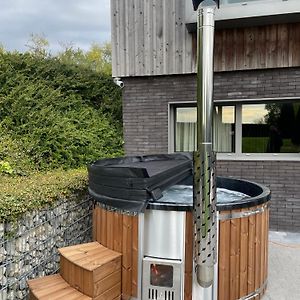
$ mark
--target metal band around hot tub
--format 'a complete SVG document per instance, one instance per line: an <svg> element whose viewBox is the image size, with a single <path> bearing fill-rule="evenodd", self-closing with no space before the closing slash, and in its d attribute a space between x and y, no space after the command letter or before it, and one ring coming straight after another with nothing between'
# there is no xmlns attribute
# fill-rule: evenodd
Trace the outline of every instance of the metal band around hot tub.
<svg viewBox="0 0 300 300"><path fill-rule="evenodd" d="M267 281L265 281L262 286L253 292L243 297L238 299L239 300L249 300L254 298L262 294L267 285Z"/></svg>
<svg viewBox="0 0 300 300"><path fill-rule="evenodd" d="M252 210L239 212L230 212L226 214L219 214L219 220L229 220L234 219L243 218L262 213L267 209L269 208L270 204L269 202L264 204L260 207L256 208Z"/></svg>

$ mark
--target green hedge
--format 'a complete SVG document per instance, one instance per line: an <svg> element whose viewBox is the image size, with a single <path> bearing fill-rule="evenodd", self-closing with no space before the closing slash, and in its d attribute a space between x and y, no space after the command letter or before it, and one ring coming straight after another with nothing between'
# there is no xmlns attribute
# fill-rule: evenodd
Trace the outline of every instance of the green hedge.
<svg viewBox="0 0 300 300"><path fill-rule="evenodd" d="M67 169L81 167L98 158L118 156L123 154L122 143L122 117L120 91L111 80L110 76L95 72L78 65L64 64L55 57L43 58L36 57L30 54L8 53L0 53L0 127L8 140L17 141L18 151L24 153L26 157L25 166L31 164L33 169L44 170L49 170L61 167ZM0 148L0 162L9 160L16 155L2 151L3 144Z"/></svg>
<svg viewBox="0 0 300 300"><path fill-rule="evenodd" d="M50 172L33 174L27 177L16 177L0 176L0 221L3 222L5 221L10 222L16 221L20 216L26 212L36 209L42 208L48 205L52 205L56 200L68 197L75 194L86 193L87 191L87 173L85 169L67 170L58 170Z"/></svg>

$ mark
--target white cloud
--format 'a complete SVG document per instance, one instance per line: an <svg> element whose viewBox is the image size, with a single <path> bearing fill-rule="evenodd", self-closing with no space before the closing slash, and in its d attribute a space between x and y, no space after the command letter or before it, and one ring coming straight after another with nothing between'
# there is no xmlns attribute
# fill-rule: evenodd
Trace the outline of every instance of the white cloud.
<svg viewBox="0 0 300 300"><path fill-rule="evenodd" d="M44 34L50 43L51 51L54 52L58 49L61 42L68 43L72 42L76 46L87 50L92 42L102 43L110 40L110 0L0 0L0 42L9 50L18 50L22 51L26 49L25 45L29 38L31 33L38 34Z"/></svg>

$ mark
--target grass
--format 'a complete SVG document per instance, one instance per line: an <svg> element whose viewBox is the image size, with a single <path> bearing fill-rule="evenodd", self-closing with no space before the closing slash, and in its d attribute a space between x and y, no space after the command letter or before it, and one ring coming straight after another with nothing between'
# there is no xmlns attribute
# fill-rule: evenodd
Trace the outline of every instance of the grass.
<svg viewBox="0 0 300 300"><path fill-rule="evenodd" d="M49 205L51 206L56 200L66 198L69 196L86 192L87 188L87 173L86 169L66 170L58 170L42 173L35 173L29 176L25 177L20 176L14 177L4 175L0 176L0 222L15 222L21 215L29 211L42 208Z"/></svg>
<svg viewBox="0 0 300 300"><path fill-rule="evenodd" d="M242 152L245 153L266 153L267 145L269 137L243 137L242 142ZM280 149L281 153L299 153L300 151L300 146L298 145L294 145L291 141L291 139L283 139L283 145Z"/></svg>

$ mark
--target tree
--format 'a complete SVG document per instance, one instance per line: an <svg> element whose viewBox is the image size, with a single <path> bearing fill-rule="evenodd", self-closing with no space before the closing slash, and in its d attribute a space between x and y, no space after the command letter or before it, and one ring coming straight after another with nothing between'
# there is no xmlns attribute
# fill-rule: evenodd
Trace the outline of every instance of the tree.
<svg viewBox="0 0 300 300"><path fill-rule="evenodd" d="M295 120L295 125L294 134L292 140L293 144L296 145L300 145L300 108L298 108L298 109Z"/></svg>
<svg viewBox="0 0 300 300"><path fill-rule="evenodd" d="M5 48L4 47L0 42L0 54L5 53Z"/></svg>
<svg viewBox="0 0 300 300"><path fill-rule="evenodd" d="M24 45L28 48L29 52L38 57L45 57L49 56L49 43L45 36L42 34L43 35L35 34L31 34L30 37L29 41Z"/></svg>
<svg viewBox="0 0 300 300"><path fill-rule="evenodd" d="M278 121L280 117L281 109L281 105L279 104L271 103L273 104L268 104L266 105L266 109L268 112L268 113L265 117L265 123L269 125L270 126L272 125L278 127Z"/></svg>
<svg viewBox="0 0 300 300"><path fill-rule="evenodd" d="M57 56L60 61L67 64L73 64L85 67L94 71L108 75L111 75L111 46L108 42L102 46L95 43L91 45L90 49L86 52L78 48L76 50L72 44L61 44L63 50L59 52Z"/></svg>
<svg viewBox="0 0 300 300"><path fill-rule="evenodd" d="M295 115L293 105L292 103L283 103L281 106L280 116L278 120L278 125L281 132L283 138L291 138L294 130L295 122Z"/></svg>
<svg viewBox="0 0 300 300"><path fill-rule="evenodd" d="M103 72L106 74L111 74L111 60L112 62L111 53L111 44L107 43L102 46L93 43L90 49L86 54L86 58L93 70L97 71L98 72Z"/></svg>

